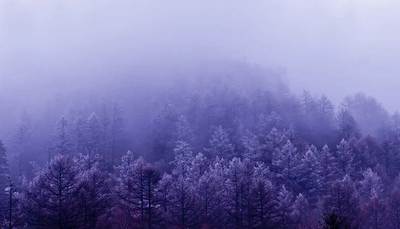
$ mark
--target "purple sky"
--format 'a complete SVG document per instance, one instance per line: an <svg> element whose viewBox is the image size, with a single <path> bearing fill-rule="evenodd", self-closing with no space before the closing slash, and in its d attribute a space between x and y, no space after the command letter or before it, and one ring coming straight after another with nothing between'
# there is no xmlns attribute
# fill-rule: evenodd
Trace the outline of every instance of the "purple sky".
<svg viewBox="0 0 400 229"><path fill-rule="evenodd" d="M400 2L393 0L268 0L241 1L237 0L210 0L198 1L176 0L42 0L1 0L0 5L0 101L5 100L5 94L18 94L33 99L46 91L53 93L67 86L71 88L103 82L99 78L112 78L133 66L145 63L156 66L170 62L176 65L194 62L199 60L228 59L244 61L272 68L287 69L285 77L296 92L308 89L317 94L324 93L337 103L346 95L361 91L374 96L391 110L397 110L400 106L397 93L400 87L400 64L400 33L398 29Z"/></svg>

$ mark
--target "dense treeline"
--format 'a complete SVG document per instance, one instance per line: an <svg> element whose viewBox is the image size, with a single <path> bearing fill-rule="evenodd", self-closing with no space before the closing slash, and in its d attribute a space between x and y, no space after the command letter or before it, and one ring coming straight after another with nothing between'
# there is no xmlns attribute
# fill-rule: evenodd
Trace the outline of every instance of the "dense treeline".
<svg viewBox="0 0 400 229"><path fill-rule="evenodd" d="M123 112L131 109L114 103L88 106L83 110L72 109L53 126L37 130L38 126L28 112L24 113L7 147L0 143L0 184L1 220L3 228L375 228L400 228L400 115L390 115L372 98L360 94L347 98L338 109L325 97L316 98L306 92L301 96L294 96L284 87L269 89L235 87L223 82L179 88L156 99L148 125L132 134L128 127L129 115ZM33 153L37 148L48 149L40 154ZM45 139L50 129L53 134ZM136 136L142 131L144 136Z"/></svg>

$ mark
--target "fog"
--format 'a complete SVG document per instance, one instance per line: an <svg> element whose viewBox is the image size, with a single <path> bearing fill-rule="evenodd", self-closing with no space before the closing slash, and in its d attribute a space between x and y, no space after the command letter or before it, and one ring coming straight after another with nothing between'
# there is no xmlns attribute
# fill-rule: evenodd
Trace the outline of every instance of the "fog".
<svg viewBox="0 0 400 229"><path fill-rule="evenodd" d="M179 65L196 62L200 59L233 59L285 70L285 75L291 87L298 91L308 89L315 93L325 93L337 103L346 95L359 91L363 91L378 98L391 110L398 109L399 104L395 97L398 84L398 40L400 35L395 28L399 20L397 14L400 4L392 0L344 0L328 1L308 0L294 1L280 0L243 2L239 1L133 1L62 1L4 0L0 3L1 94L12 91L37 90L43 91L43 86L50 89L60 85L64 88L93 83L93 78L99 83L105 78L114 77L122 72L127 74L137 65L157 66L169 62Z"/></svg>
<svg viewBox="0 0 400 229"><path fill-rule="evenodd" d="M0 0L0 228L316 228L399 228L400 184L400 120L398 92L400 67L400 35L398 31L400 2L395 0L150 0Z"/></svg>
<svg viewBox="0 0 400 229"><path fill-rule="evenodd" d="M6 116L14 116L25 107L41 107L50 97L65 96L83 91L105 97L105 92L101 89L117 90L129 85L132 90L145 90L150 85L160 85L175 82L180 78L190 77L181 69L200 68L225 61L241 62L262 67L279 73L296 94L308 89L314 95L325 94L338 105L345 96L360 92L376 97L390 111L397 110L400 105L395 95L400 82L396 74L400 71L396 60L400 57L397 51L400 33L395 29L399 19L397 15L400 4L393 0L340 0L332 1L304 0L296 1L280 0L243 2L235 1L131 1L121 0L113 1L99 0L95 1L3 0L0 4L0 100L7 109Z"/></svg>

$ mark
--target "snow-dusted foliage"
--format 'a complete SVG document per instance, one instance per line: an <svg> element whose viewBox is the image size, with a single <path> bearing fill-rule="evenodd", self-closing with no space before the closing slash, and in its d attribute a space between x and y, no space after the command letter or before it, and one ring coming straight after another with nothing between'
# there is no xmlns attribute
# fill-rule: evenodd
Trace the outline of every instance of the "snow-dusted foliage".
<svg viewBox="0 0 400 229"><path fill-rule="evenodd" d="M320 228L385 228L392 229L400 227L400 115L388 116L382 110L367 115L376 117L371 127L361 113L367 109L359 104L371 103L367 107L379 109L376 102L361 95L351 98L337 111L326 97L316 98L305 92L299 99L287 91L275 92L258 90L246 92L216 84L199 90L178 88L146 106L152 107L148 112L140 113L141 121L129 119L137 110L128 105L121 107L114 102L101 102L61 112L53 117L51 126L43 126L44 120L35 122L28 112L24 114L7 144L0 143L0 228L82 228L86 229L101 228L121 229L140 228L250 228L256 229L273 228L315 229Z"/></svg>

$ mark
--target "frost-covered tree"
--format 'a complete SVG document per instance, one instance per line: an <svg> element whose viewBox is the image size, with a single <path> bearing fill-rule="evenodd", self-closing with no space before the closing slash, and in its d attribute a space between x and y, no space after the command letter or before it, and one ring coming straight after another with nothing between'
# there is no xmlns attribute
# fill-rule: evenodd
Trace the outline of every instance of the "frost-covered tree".
<svg viewBox="0 0 400 229"><path fill-rule="evenodd" d="M68 154L72 153L71 141L70 136L69 129L69 125L67 120L63 115L57 123L55 141L55 152L58 154Z"/></svg>
<svg viewBox="0 0 400 229"><path fill-rule="evenodd" d="M264 158L265 154L265 145L264 145L260 142L258 136L251 132L252 131L247 131L245 135L241 137L241 144L243 148L243 157L251 160L260 161L265 161Z"/></svg>
<svg viewBox="0 0 400 229"><path fill-rule="evenodd" d="M384 190L382 181L379 175L370 168L367 169L367 170L363 172L363 178L360 182L360 186L359 190L360 196L363 200L370 200L374 194L377 198L381 198Z"/></svg>
<svg viewBox="0 0 400 229"><path fill-rule="evenodd" d="M172 184L169 189L169 192L167 193L168 205L167 211L164 212L164 217L169 225L174 227L185 228L196 227L199 223L199 209L197 204L197 200L195 192L195 186L190 178L190 174L184 169L177 169L172 172ZM177 165L186 164L186 162L180 162L178 161Z"/></svg>
<svg viewBox="0 0 400 229"><path fill-rule="evenodd" d="M309 203L306 197L300 193L301 194L298 194L293 204L293 206L292 219L295 226L295 228L318 228L318 220L319 220L315 215L312 207Z"/></svg>
<svg viewBox="0 0 400 229"><path fill-rule="evenodd" d="M5 203L4 208L5 209L3 218L3 222L0 224L2 227L7 229L18 228L24 225L23 216L23 211L21 201L23 201L23 197L21 193L17 191L15 186L11 179L9 177L7 186L4 190L7 198L4 202L1 203Z"/></svg>
<svg viewBox="0 0 400 229"><path fill-rule="evenodd" d="M394 182L392 190L390 192L386 201L386 206L387 218L387 225L388 225L392 228L400 228L400 177L397 177Z"/></svg>
<svg viewBox="0 0 400 229"><path fill-rule="evenodd" d="M147 163L140 157L136 159L130 151L122 159L122 164L117 167L118 174L117 185L116 189L119 201L119 204L130 222L135 222L142 228L153 228L154 225L160 224L161 211L160 206L162 206L162 200L158 193L159 188L158 183L160 179L160 175L157 169L151 165Z"/></svg>
<svg viewBox="0 0 400 229"><path fill-rule="evenodd" d="M43 228L75 228L79 226L78 222L79 214L79 203L77 197L78 189L79 191L78 172L73 161L70 157L58 155L50 162L50 164L39 173L29 185L28 189L25 194L24 205L24 210L29 226Z"/></svg>
<svg viewBox="0 0 400 229"><path fill-rule="evenodd" d="M338 125L339 137L345 139L349 139L353 137L357 137L356 138L360 136L360 133L359 128L356 121L352 115L348 110L344 109L343 109L341 110L340 110L337 117Z"/></svg>
<svg viewBox="0 0 400 229"><path fill-rule="evenodd" d="M263 163L259 163L255 166L252 181L251 193L252 201L251 206L253 210L254 217L253 222L255 228L268 228L272 227L276 224L276 220L278 216L277 203L275 197L275 190L274 186L270 180L271 175L269 170Z"/></svg>
<svg viewBox="0 0 400 229"><path fill-rule="evenodd" d="M32 123L30 115L29 116L27 112L23 112L17 127L13 143L15 154L13 162L14 167L16 167L17 175L20 179L24 175L26 175L26 172L31 155L29 153L31 149L32 135Z"/></svg>
<svg viewBox="0 0 400 229"><path fill-rule="evenodd" d="M197 153L192 159L190 167L190 178L191 178L193 182L197 182L201 177L208 169L209 165L208 159L201 153Z"/></svg>
<svg viewBox="0 0 400 229"><path fill-rule="evenodd" d="M295 186L299 168L300 160L299 156L297 152L297 148L293 145L291 141L288 140L286 144L283 146L281 150L276 150L273 157L272 164L273 168L276 172L276 176L280 181L281 183L285 183L291 187Z"/></svg>
<svg viewBox="0 0 400 229"><path fill-rule="evenodd" d="M194 157L194 154L192 150L192 146L186 142L184 141L178 141L174 149L174 159L171 164L174 166L174 172L185 176L189 176L188 175L191 169L191 165Z"/></svg>
<svg viewBox="0 0 400 229"><path fill-rule="evenodd" d="M94 113L92 113L89 117L87 121L86 128L86 137L87 135L86 141L87 139L86 146L86 152L84 152L88 155L89 165L90 166L92 165L92 161L97 154L101 154L102 152L101 145L102 147L102 140L101 135L102 137L102 131L98 116Z"/></svg>
<svg viewBox="0 0 400 229"><path fill-rule="evenodd" d="M202 227L208 227L215 228L224 226L225 221L226 217L223 205L224 178L224 161L217 158L212 164L209 169L204 172L198 180L195 191L198 198L198 203L200 211L199 215L201 222Z"/></svg>
<svg viewBox="0 0 400 229"><path fill-rule="evenodd" d="M99 162L95 162L89 169L85 164L89 162L83 162L79 168L78 181L79 188L78 193L80 214L79 215L80 223L82 228L95 228L100 217L110 208L111 204L111 192L110 179L108 175L105 170L100 167ZM88 160L87 156L82 159L84 160Z"/></svg>
<svg viewBox="0 0 400 229"><path fill-rule="evenodd" d="M225 189L224 196L225 204L225 208L230 218L229 222L235 227L244 227L252 225L253 220L253 216L251 204L252 204L251 195L252 179L254 171L254 168L252 164L248 159L242 160L238 158L234 158L230 161L226 171Z"/></svg>
<svg viewBox="0 0 400 229"><path fill-rule="evenodd" d="M302 158L298 167L297 179L297 183L300 187L301 190L305 195L312 203L316 203L318 199L319 193L321 190L322 185L321 182L321 178L319 173L320 165L318 160L313 150L309 149L305 154L303 158Z"/></svg>
<svg viewBox="0 0 400 229"><path fill-rule="evenodd" d="M344 139L343 138L337 146L337 150L335 156L336 156L337 166L339 173L339 174L342 178L345 174L353 174L354 168L352 167L354 158L354 152L351 145L350 144L347 140Z"/></svg>
<svg viewBox="0 0 400 229"><path fill-rule="evenodd" d="M8 163L7 158L6 150L1 140L0 141L0 219L4 219L6 216L6 210L8 206L6 205L8 197L7 193L6 193L1 190L5 190L9 185L9 178L10 176Z"/></svg>
<svg viewBox="0 0 400 229"><path fill-rule="evenodd" d="M109 163L111 168L113 168L114 167L117 160L120 155L119 152L123 143L124 125L124 121L122 113L122 109L120 107L117 103L113 103L112 106L110 122L110 140L109 138L110 148L109 157L108 157L110 161Z"/></svg>
<svg viewBox="0 0 400 229"><path fill-rule="evenodd" d="M349 228L357 227L359 222L358 223L359 211L359 196L357 191L355 185L354 181L347 174L343 179L338 181L332 185L324 201L324 212L326 221L331 221L331 224L334 218L337 225L338 223L340 227Z"/></svg>
<svg viewBox="0 0 400 229"><path fill-rule="evenodd" d="M335 180L336 181L339 177L339 175L337 163L336 159L332 153L327 145L323 146L318 155L319 166L319 170L318 170L321 180L322 190L325 194Z"/></svg>
<svg viewBox="0 0 400 229"><path fill-rule="evenodd" d="M87 143L86 128L86 124L87 124L80 114L74 121L73 126L72 132L72 136L73 146L74 144L73 150L77 153L82 154L86 154L87 150L86 141Z"/></svg>
<svg viewBox="0 0 400 229"><path fill-rule="evenodd" d="M194 132L189 123L186 117L182 115L181 114L178 118L176 125L176 133L175 135L176 141L183 141L188 143L189 144L193 145L194 143L195 138L194 136Z"/></svg>
<svg viewBox="0 0 400 229"><path fill-rule="evenodd" d="M293 210L293 195L290 191L286 189L285 185L282 185L282 186L277 195L277 201L278 219L278 223L279 227L284 228L288 228L292 226L293 222L292 218Z"/></svg>
<svg viewBox="0 0 400 229"><path fill-rule="evenodd" d="M119 178L118 176L117 194L119 198L121 207L125 210L127 215L133 220L137 221L143 225L144 225L146 217L146 212L150 212L148 208L154 208L154 206L150 206L146 201L146 188L148 184L145 179L145 173L147 165L143 158L134 159L135 158L132 152L128 151L128 153L124 156L123 156L121 165L118 168Z"/></svg>
<svg viewBox="0 0 400 229"><path fill-rule="evenodd" d="M386 219L386 213L385 215L386 210L385 205L383 201L380 196L375 189L372 189L372 190L369 197L362 202L361 213L361 223L360 223L362 228L370 228L372 229L387 228Z"/></svg>
<svg viewBox="0 0 400 229"><path fill-rule="evenodd" d="M205 150L210 156L212 158L217 156L227 158L229 159L235 156L235 148L230 139L228 132L221 126L217 126L214 130L212 135L209 141L209 146Z"/></svg>

